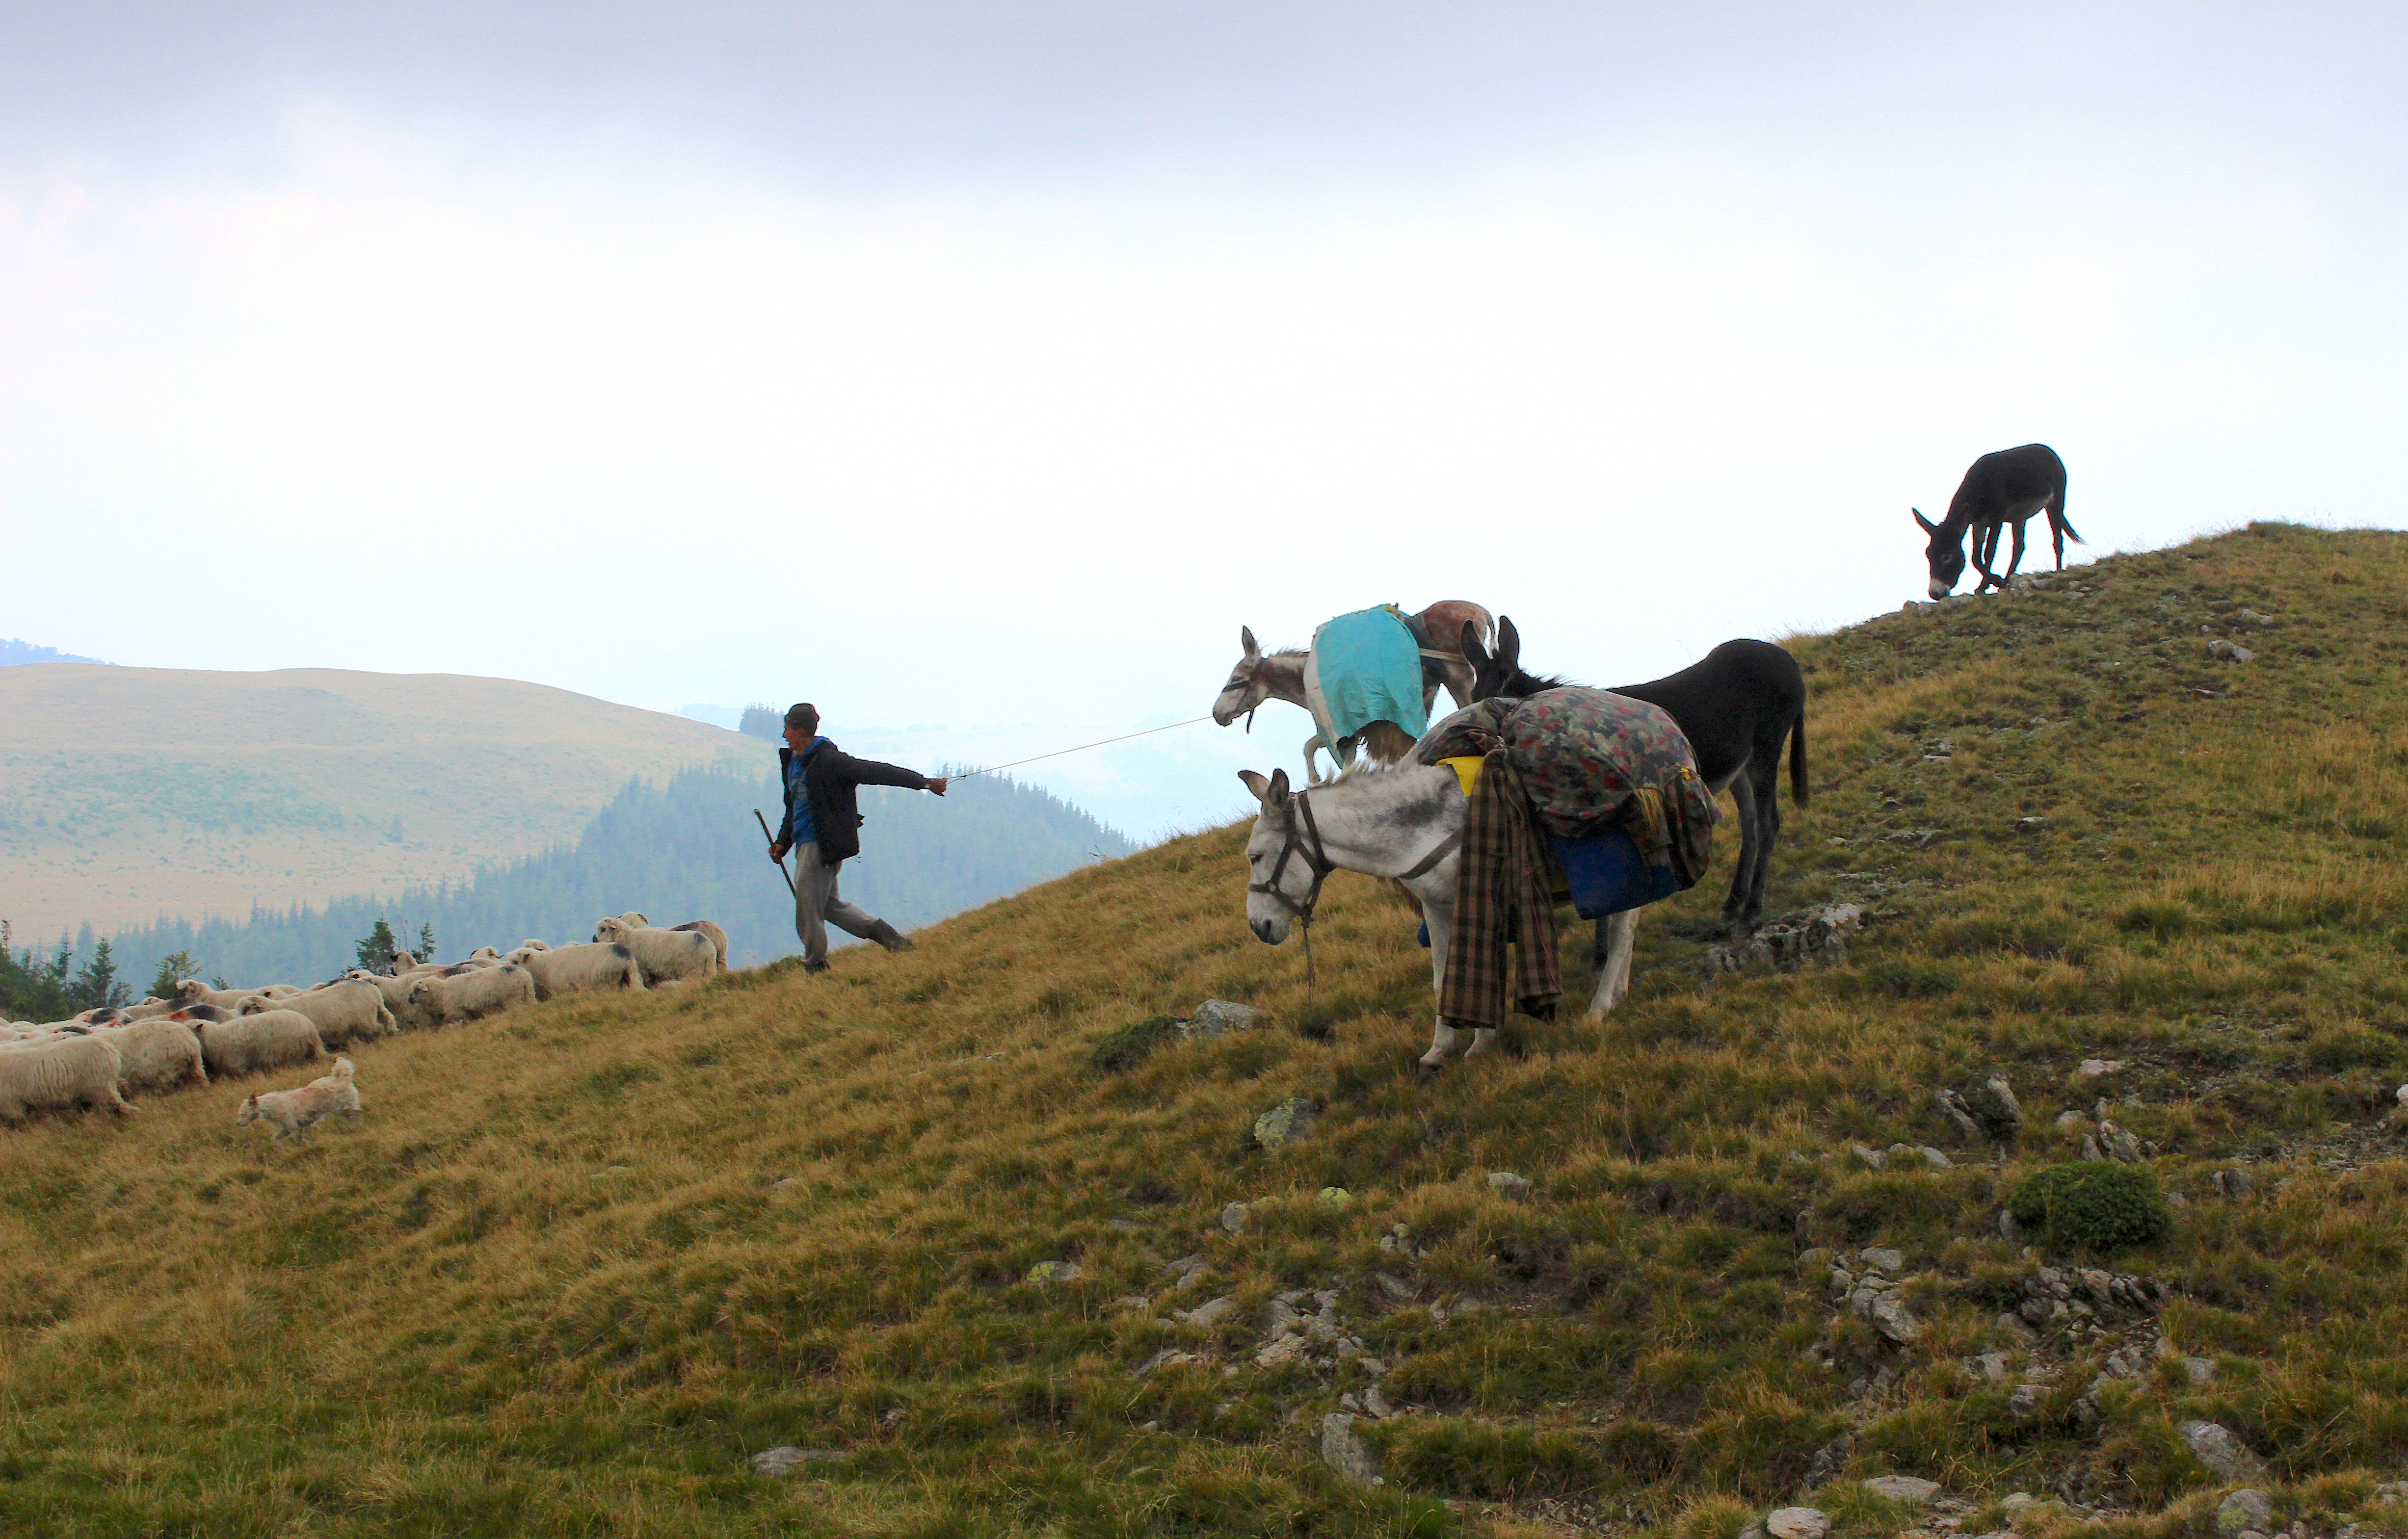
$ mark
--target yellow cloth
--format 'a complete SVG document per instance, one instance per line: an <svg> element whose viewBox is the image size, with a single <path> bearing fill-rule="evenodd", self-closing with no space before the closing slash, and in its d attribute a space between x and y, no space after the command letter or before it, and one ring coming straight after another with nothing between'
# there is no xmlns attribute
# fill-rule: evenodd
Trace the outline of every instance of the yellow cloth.
<svg viewBox="0 0 2408 1539"><path fill-rule="evenodd" d="M1484 760L1480 756L1447 757L1440 762L1453 769L1458 777L1464 794L1469 798L1475 791Z"/></svg>

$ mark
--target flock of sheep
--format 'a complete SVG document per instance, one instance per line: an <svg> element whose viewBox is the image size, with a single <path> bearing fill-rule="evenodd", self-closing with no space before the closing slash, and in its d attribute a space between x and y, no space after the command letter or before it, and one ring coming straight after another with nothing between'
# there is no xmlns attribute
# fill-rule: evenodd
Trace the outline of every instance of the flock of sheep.
<svg viewBox="0 0 2408 1539"><path fill-rule="evenodd" d="M177 998L89 1011L59 1023L0 1022L0 1121L20 1125L30 1113L91 1106L124 1116L136 1111L125 1096L150 1094L324 1059L334 1050L407 1029L437 1029L569 992L644 989L707 978L726 969L726 935L708 919L657 929L639 912L599 920L593 943L555 947L530 939L505 956L487 947L449 966L396 953L389 975L358 970L307 990L284 984L221 990L197 980L180 981Z"/></svg>

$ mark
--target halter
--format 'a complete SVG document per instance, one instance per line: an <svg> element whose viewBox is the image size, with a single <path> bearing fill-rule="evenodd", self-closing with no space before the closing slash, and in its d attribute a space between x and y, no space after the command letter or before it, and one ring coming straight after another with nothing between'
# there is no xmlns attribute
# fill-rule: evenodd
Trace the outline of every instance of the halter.
<svg viewBox="0 0 2408 1539"><path fill-rule="evenodd" d="M1302 933L1308 968L1308 990L1315 982L1311 936L1313 912L1327 875L1336 867L1328 861L1306 791L1299 791L1294 794L1286 836L1268 881L1249 884L1248 891L1268 896L1288 911ZM1312 885L1301 902L1282 891L1280 882L1290 858L1300 855L1313 875ZM1309 834L1312 848L1306 851L1303 839Z"/></svg>

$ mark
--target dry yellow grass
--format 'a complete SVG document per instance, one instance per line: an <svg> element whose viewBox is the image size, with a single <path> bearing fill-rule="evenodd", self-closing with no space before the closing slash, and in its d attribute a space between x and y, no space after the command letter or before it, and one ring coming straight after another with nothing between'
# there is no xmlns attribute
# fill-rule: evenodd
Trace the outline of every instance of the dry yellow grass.
<svg viewBox="0 0 2408 1539"><path fill-rule="evenodd" d="M2408 793L2388 766L2408 705L2362 606L2408 577L2408 540L2270 528L2092 569L2100 599L2024 598L1795 641L1813 686L1816 806L1789 816L1774 904L1860 900L1874 920L1845 964L1699 984L1718 879L1646 915L1632 1001L1607 1024L1529 1023L1509 1056L1415 1080L1431 1001L1410 919L1374 882L1333 877L1316 934L1322 984L1242 926L1242 829L1208 831L927 929L909 955L845 953L824 978L773 969L646 1000L575 1001L356 1052L367 1118L276 1150L231 1122L239 1085L155 1101L132 1126L58 1119L0 1141L0 1521L57 1534L1319 1534L1644 1531L1720 1539L1770 1503L1810 1496L1856 1536L1899 1526L1856 1481L1897 1469L1982 1499L2063 1488L2124 1515L2121 1532L2181 1532L2208 1488L2172 1430L2193 1415L2223 1421L2269 1456L2286 1514L2352 1509L2408 1454L2408 1222L2399 1142L2374 1123L2408 1061L2394 876ZM2115 1260L2175 1289L2156 1325L2220 1375L2198 1388L2169 1365L2074 1404L2109 1343L2060 1335L2047 1411L2021 1418L1960 1358L2014 1345L1995 1318L2034 1264L1995 1235L2000 1197L2025 1172L2069 1157L2052 1119L2108 1094L2186 1206L2166 1242ZM1272 1294L1329 1286L1411 1415L1372 1428L1389 1485L1341 1486L1314 1456L1319 1420L1368 1371L1254 1364ZM1878 1242L1907 1250L1925 1342L1899 1351L1832 1309L1802 1250ZM1111 1033L1211 995L1264 1006L1273 1025L1099 1071L1090 1055ZM1938 1118L1933 1086L2008 1074L2032 1127L1996 1158ZM2236 600L2280 617L2249 672L2206 662L2197 628ZM1299 1093L1324 1108L1312 1139L1271 1152L1249 1145L1255 1114ZM844 1452L789 1482L753 1478L745 1456L780 1443ZM1869 1171L1847 1147L1944 1145L1955 1169ZM2257 1174L2257 1197L2224 1203L2206 1177L2233 1165ZM1218 1293L1238 1306L1211 1327L1163 1318ZM1209 1276L1170 1298L1164 1263L1194 1252ZM2074 1072L2091 1055L2131 1064L2104 1085ZM1483 1179L1502 1169L1535 1181L1520 1202ZM1075 1261L1074 1282L1026 1281L1039 1261Z"/></svg>

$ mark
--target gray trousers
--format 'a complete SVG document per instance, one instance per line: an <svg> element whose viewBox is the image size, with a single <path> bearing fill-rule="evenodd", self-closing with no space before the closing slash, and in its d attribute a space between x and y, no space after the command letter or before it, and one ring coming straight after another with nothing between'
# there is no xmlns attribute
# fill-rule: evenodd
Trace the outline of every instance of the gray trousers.
<svg viewBox="0 0 2408 1539"><path fill-rule="evenodd" d="M825 963L828 949L827 926L832 925L857 938L868 939L881 921L861 907L842 898L837 891L841 862L824 863L816 842L806 841L796 848L796 931L804 949L805 965L815 968Z"/></svg>

